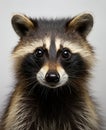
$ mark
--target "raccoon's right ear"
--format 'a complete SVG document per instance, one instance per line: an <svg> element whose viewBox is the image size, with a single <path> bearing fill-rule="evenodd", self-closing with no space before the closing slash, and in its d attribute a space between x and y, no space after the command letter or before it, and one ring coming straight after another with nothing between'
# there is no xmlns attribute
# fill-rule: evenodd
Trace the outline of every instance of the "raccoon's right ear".
<svg viewBox="0 0 106 130"><path fill-rule="evenodd" d="M92 15L88 13L83 13L85 14L81 14L76 16L69 21L67 25L69 30L72 32L76 32L83 37L86 38L86 37L89 33L91 30L93 26L93 19Z"/></svg>
<svg viewBox="0 0 106 130"><path fill-rule="evenodd" d="M12 25L16 33L21 37L25 36L30 30L34 29L34 27L35 27L33 23L28 17L24 15L17 14L13 16L11 21L12 23Z"/></svg>

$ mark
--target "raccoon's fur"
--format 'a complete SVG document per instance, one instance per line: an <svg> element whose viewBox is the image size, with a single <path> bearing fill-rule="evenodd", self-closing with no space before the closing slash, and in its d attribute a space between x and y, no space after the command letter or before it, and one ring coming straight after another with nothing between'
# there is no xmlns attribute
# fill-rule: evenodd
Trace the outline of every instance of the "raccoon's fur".
<svg viewBox="0 0 106 130"><path fill-rule="evenodd" d="M100 122L94 102L92 100L88 90L89 89L88 82L90 75L90 71L92 67L95 60L94 52L92 46L87 42L86 38L92 28L93 24L93 18L91 14L86 13L73 17L75 18L59 19L49 19L51 20L43 19L33 19L26 16L17 14L13 16L12 21L13 28L20 37L20 40L18 44L14 49L12 53L14 60L14 66L16 77L16 83L14 92L13 92L8 105L3 115L1 122L1 126L0 130L101 130Z"/></svg>

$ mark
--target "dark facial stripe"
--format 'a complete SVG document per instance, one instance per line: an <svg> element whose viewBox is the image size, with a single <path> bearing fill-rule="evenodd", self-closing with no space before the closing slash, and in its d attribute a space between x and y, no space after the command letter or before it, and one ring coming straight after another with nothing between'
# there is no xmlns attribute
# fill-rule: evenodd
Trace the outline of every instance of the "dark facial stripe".
<svg viewBox="0 0 106 130"><path fill-rule="evenodd" d="M55 39L53 38L51 38L51 42L49 52L49 59L51 62L56 60L56 50Z"/></svg>

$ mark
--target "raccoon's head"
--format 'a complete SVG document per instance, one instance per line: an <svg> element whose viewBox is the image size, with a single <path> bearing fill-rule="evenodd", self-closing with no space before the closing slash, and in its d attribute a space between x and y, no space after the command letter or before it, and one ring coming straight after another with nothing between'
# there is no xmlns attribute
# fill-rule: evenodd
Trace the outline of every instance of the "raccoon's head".
<svg viewBox="0 0 106 130"><path fill-rule="evenodd" d="M67 85L71 86L74 85L80 85L84 80L85 82L89 74L89 69L91 68L94 58L94 54L92 48L88 43L86 39L87 36L91 30L91 29L93 25L93 19L91 15L86 13L81 15L76 16L73 18L49 20L45 19L31 19L24 15L14 15L12 19L12 24L14 29L19 36L20 40L18 44L13 51L13 56L15 60L15 67L18 79L27 82L27 80L29 84L38 84L47 87L52 88L56 88Z"/></svg>

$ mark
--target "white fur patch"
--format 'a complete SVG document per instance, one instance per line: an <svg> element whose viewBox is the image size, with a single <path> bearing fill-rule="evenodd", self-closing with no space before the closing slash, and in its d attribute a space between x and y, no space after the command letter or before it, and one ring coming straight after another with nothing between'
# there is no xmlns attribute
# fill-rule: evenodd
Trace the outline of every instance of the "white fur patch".
<svg viewBox="0 0 106 130"><path fill-rule="evenodd" d="M30 43L26 44L28 43L24 43L27 45L19 46L19 48L14 52L13 53L13 58L22 57L23 57L29 53L33 53L36 48L42 46L43 46L43 42L41 40L39 41L35 41L29 44Z"/></svg>
<svg viewBox="0 0 106 130"><path fill-rule="evenodd" d="M49 51L50 43L50 38L48 37L46 37L42 40L34 41L31 43L28 42L27 44L27 42L23 45L19 46L17 50L14 52L13 53L13 57L15 58L19 57L23 57L29 53L33 53L35 49L39 47L43 47L44 44L46 46L46 50L47 48Z"/></svg>
<svg viewBox="0 0 106 130"><path fill-rule="evenodd" d="M61 86L65 84L68 80L68 75L65 71L61 66L57 66L57 72L59 73L60 77L60 83L59 81L58 86Z"/></svg>
<svg viewBox="0 0 106 130"><path fill-rule="evenodd" d="M46 44L46 49L49 50L51 42L51 38L49 37L47 37L43 40L44 44L45 46Z"/></svg>
<svg viewBox="0 0 106 130"><path fill-rule="evenodd" d="M37 74L37 79L41 84L46 85L45 76L49 69L48 65L44 65Z"/></svg>

